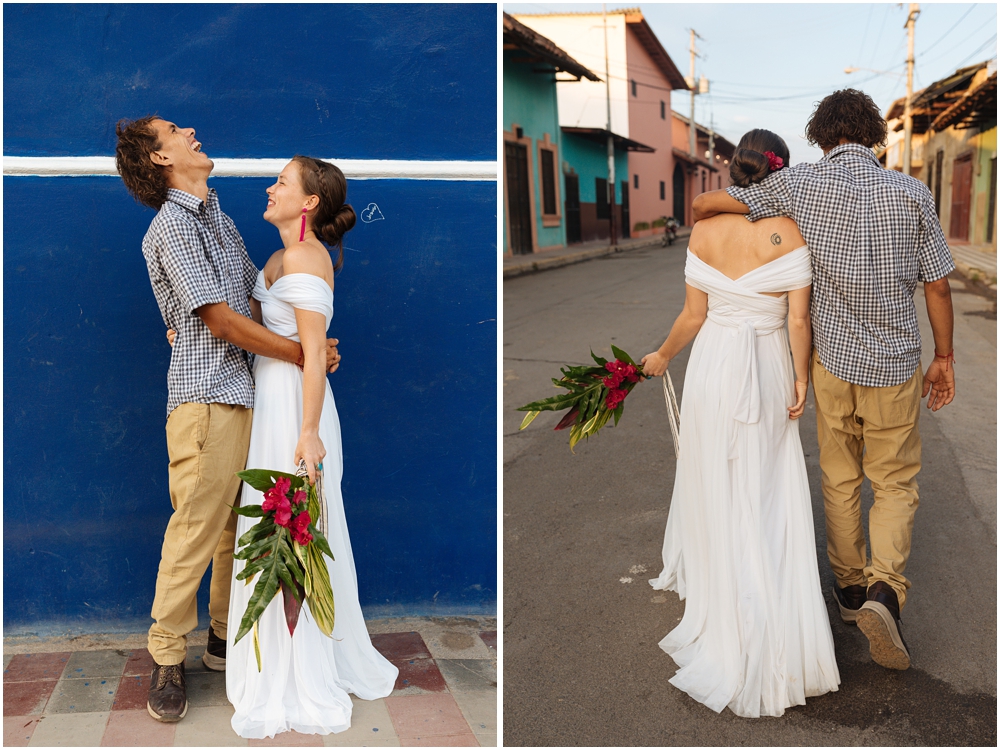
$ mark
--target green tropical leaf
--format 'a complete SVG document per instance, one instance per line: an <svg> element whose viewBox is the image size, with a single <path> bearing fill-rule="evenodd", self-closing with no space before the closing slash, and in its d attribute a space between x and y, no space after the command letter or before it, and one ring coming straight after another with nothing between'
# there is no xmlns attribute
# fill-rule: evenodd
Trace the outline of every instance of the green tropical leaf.
<svg viewBox="0 0 1000 750"><path fill-rule="evenodd" d="M236 576L236 580L246 580L250 578L258 572L263 569L266 563L266 558L260 558L260 559L249 562L244 567Z"/></svg>
<svg viewBox="0 0 1000 750"><path fill-rule="evenodd" d="M248 506L233 506L233 511L237 514L246 517L261 517L265 514L260 505L250 505Z"/></svg>
<svg viewBox="0 0 1000 750"><path fill-rule="evenodd" d="M590 352L592 357L597 364L601 366L601 369L604 369L604 365L608 362L608 360L597 355L593 353L592 348Z"/></svg>
<svg viewBox="0 0 1000 750"><path fill-rule="evenodd" d="M313 536L313 540L308 547L312 547L313 545L317 545L318 550L329 557L331 560L335 559L328 542L323 534L318 530L314 524L310 524L307 529L309 533Z"/></svg>
<svg viewBox="0 0 1000 750"><path fill-rule="evenodd" d="M273 521L273 517L268 517L253 526L241 536L237 543L238 548L257 540L273 532L275 525Z"/></svg>
<svg viewBox="0 0 1000 750"><path fill-rule="evenodd" d="M292 575L287 565L279 561L276 567L281 581L283 590L287 591L293 596L297 603L301 606L302 600Z"/></svg>
<svg viewBox="0 0 1000 750"><path fill-rule="evenodd" d="M311 596L307 597L307 603L320 630L328 637L332 637L335 620L335 604L327 564L324 559L323 554L317 546L311 544L306 547L306 556L309 563L309 573L313 582L313 591Z"/></svg>
<svg viewBox="0 0 1000 750"><path fill-rule="evenodd" d="M615 427L617 425L621 416L623 412L624 404L619 402L619 405L615 408L614 412Z"/></svg>
<svg viewBox="0 0 1000 750"><path fill-rule="evenodd" d="M247 545L234 554L235 559L251 560L258 557L266 551L270 549L274 542L274 539L279 535L275 534L255 541Z"/></svg>
<svg viewBox="0 0 1000 750"><path fill-rule="evenodd" d="M542 411L531 411L526 415L519 428L521 430L525 429Z"/></svg>
<svg viewBox="0 0 1000 750"><path fill-rule="evenodd" d="M254 620L253 629L253 642L256 661L258 668L258 672L262 672L262 663L259 640L259 633L258 622Z"/></svg>
<svg viewBox="0 0 1000 750"><path fill-rule="evenodd" d="M581 434L586 437L595 432L594 427L599 419L599 415L595 414L588 422L583 425Z"/></svg>
<svg viewBox="0 0 1000 750"><path fill-rule="evenodd" d="M629 364L635 365L635 363L629 355L625 352L612 344L611 348L614 355L617 359Z"/></svg>
<svg viewBox="0 0 1000 750"><path fill-rule="evenodd" d="M236 473L240 478L256 490L263 492L274 486L276 477L285 477L291 480L291 490L299 489L303 484L303 478L289 473L264 469L250 469Z"/></svg>
<svg viewBox="0 0 1000 750"><path fill-rule="evenodd" d="M548 410L552 411L564 409L572 406L579 397L579 393L566 393L540 400L517 408L517 410L524 411L537 411Z"/></svg>
<svg viewBox="0 0 1000 750"><path fill-rule="evenodd" d="M234 642L237 642L250 631L277 593L280 581L277 566L277 550L280 539L280 533L272 537L271 555L269 556L270 564L266 564L254 589L249 600Z"/></svg>

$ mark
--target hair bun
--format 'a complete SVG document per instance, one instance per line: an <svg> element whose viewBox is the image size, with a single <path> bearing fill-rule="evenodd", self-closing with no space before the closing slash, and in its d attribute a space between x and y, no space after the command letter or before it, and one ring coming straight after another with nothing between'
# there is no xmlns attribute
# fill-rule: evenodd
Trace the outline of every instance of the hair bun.
<svg viewBox="0 0 1000 750"><path fill-rule="evenodd" d="M747 148L737 148L730 164L730 175L732 183L739 187L745 187L763 180L770 172L770 161L763 153Z"/></svg>
<svg viewBox="0 0 1000 750"><path fill-rule="evenodd" d="M321 227L319 233L323 241L329 245L335 245L341 241L344 235L354 227L356 223L356 215L352 205L344 203L341 207L330 221L329 221Z"/></svg>

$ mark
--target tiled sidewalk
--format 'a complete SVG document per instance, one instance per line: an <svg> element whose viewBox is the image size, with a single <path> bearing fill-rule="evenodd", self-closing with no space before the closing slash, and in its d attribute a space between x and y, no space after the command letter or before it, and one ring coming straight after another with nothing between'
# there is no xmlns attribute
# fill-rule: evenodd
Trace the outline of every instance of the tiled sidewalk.
<svg viewBox="0 0 1000 750"><path fill-rule="evenodd" d="M270 740L244 740L231 729L232 708L226 697L225 674L208 671L201 663L202 646L191 645L186 666L190 711L179 724L161 724L147 715L146 698L153 661L145 648L128 648L4 654L4 746L496 746L497 729L496 632L493 620L451 618L422 620L369 622L374 646L401 670L392 696L374 701L355 700L351 728L346 732L324 736L283 733ZM393 624L415 628L404 632L375 632Z"/></svg>

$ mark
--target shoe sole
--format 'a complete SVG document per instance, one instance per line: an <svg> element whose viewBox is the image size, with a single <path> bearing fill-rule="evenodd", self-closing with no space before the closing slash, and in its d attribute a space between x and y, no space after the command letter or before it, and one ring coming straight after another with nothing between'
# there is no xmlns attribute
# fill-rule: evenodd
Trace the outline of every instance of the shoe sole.
<svg viewBox="0 0 1000 750"><path fill-rule="evenodd" d="M889 669L904 670L910 668L910 656L900 636L892 615L885 606L877 602L867 601L857 615L857 625L869 640L871 658L878 664Z"/></svg>
<svg viewBox="0 0 1000 750"><path fill-rule="evenodd" d="M189 703L186 701L183 710L179 716L159 715L153 710L148 701L147 702L147 710L150 716L156 720L165 723L174 723L179 721L185 717L189 707Z"/></svg>
<svg viewBox="0 0 1000 750"><path fill-rule="evenodd" d="M860 610L854 610L844 607L841 603L836 590L835 585L831 590L833 594L834 600L837 604L839 608L841 619L845 624L856 625L857 616Z"/></svg>
<svg viewBox="0 0 1000 750"><path fill-rule="evenodd" d="M223 657L218 657L213 655L206 651L203 656L202 661L205 667L211 671L222 672L226 671L226 659Z"/></svg>

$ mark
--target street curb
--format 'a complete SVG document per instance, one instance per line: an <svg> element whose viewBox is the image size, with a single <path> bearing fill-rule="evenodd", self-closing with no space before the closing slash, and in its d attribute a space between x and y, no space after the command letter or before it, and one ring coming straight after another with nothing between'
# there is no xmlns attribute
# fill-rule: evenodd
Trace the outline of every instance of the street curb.
<svg viewBox="0 0 1000 750"><path fill-rule="evenodd" d="M504 267L503 272L504 279L574 264L597 258L634 250L660 246L662 240L658 234L648 238L648 240L625 246L612 246L525 262L515 265ZM677 240L686 238L689 234L678 234Z"/></svg>
<svg viewBox="0 0 1000 750"><path fill-rule="evenodd" d="M977 282L983 284L993 291L997 291L997 277L995 274L991 276L976 266L970 264L960 260L955 259L956 270L967 279L973 282Z"/></svg>

